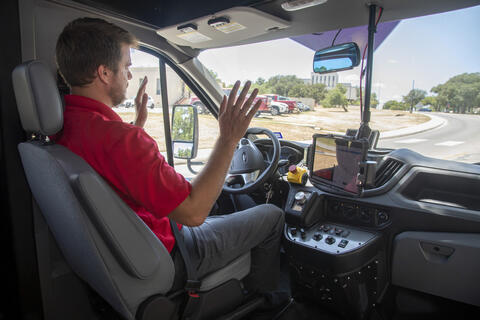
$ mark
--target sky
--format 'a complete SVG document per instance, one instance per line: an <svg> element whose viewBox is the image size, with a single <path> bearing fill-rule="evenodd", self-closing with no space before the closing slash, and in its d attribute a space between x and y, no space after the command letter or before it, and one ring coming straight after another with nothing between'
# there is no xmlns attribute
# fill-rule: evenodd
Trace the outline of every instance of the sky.
<svg viewBox="0 0 480 320"><path fill-rule="evenodd" d="M399 24L375 52L374 58L372 90L376 93L382 104L390 99L400 100L413 88L425 90L429 95L431 88L446 81L452 76L463 73L480 72L480 6L402 21ZM278 74L293 74L300 78L311 78L313 51L289 39L284 39L255 44L207 50L200 54L199 59L207 67L215 71L226 84L234 83L238 79L244 81L248 79L253 81L260 77L267 79ZM355 86L359 84L359 67L352 70L339 72L339 82L348 82Z"/></svg>
<svg viewBox="0 0 480 320"><path fill-rule="evenodd" d="M372 88L382 104L391 99L399 101L413 88L425 90L431 96L431 88L446 81L453 76L463 73L480 72L480 5L470 8L439 14L404 20L400 23L376 50L374 56ZM233 84L237 79L254 81L260 77L267 79L275 75L295 75L300 78L311 78L313 51L289 39L283 39L254 44L216 49L205 50L199 56L199 60L208 68L216 72L221 80L227 84ZM340 83L346 82L358 87L359 81L359 66L355 69L338 73ZM133 51L132 56L135 66L158 65L158 60L147 59L143 52Z"/></svg>

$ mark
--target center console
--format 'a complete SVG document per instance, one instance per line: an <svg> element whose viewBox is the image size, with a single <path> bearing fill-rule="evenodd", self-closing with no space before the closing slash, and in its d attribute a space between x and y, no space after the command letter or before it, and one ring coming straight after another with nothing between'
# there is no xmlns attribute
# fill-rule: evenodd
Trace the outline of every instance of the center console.
<svg viewBox="0 0 480 320"><path fill-rule="evenodd" d="M291 185L286 207L286 225L284 231L283 243L288 259L293 293L296 299L306 299L336 311L348 319L362 319L379 299L386 285L385 258L382 236L376 227L389 223L387 209L361 205L352 200L339 198L323 192L313 187Z"/></svg>

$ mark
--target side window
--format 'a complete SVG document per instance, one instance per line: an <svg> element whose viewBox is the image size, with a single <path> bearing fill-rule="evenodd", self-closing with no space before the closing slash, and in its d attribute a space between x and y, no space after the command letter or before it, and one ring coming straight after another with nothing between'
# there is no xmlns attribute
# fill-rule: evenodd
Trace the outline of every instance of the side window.
<svg viewBox="0 0 480 320"><path fill-rule="evenodd" d="M156 141L160 151L167 159L166 141L164 128L162 102L162 89L159 69L160 61L157 57L139 50L131 49L131 59L132 63L130 70L132 77L127 88L126 100L116 108L114 109L125 122L129 122L134 121L135 115L134 101L139 87L145 75L148 79L146 92L149 96L148 107L148 117L144 130ZM192 91L174 70L167 63L166 68L166 84L169 109L169 119L172 120L172 111L174 105L192 105L197 109L199 121L199 139L197 157L191 160L190 170L186 159L174 159L175 170L188 178L194 177L198 171L202 168L209 156L219 132L217 120L213 116L208 110L203 103Z"/></svg>
<svg viewBox="0 0 480 320"><path fill-rule="evenodd" d="M197 157L190 160L190 169L186 159L174 159L175 170L186 177L194 177L199 170L204 166L212 150L219 132L218 123L216 119L210 112L203 103L192 91L189 87L171 67L166 64L166 74L168 98L170 111L172 110L174 105L192 105L197 109L199 127L198 130L199 138Z"/></svg>
<svg viewBox="0 0 480 320"><path fill-rule="evenodd" d="M147 104L148 110L148 119L143 129L156 141L161 153L166 157L166 148L163 121L163 117L161 105L161 93L159 89L159 65L160 61L157 57L139 50L131 49L131 59L132 63L130 70L132 77L127 88L126 100L116 108L114 109L125 122L129 122L134 121L135 115L135 111L134 98L136 97L138 89L146 75L148 80L146 91L149 97Z"/></svg>

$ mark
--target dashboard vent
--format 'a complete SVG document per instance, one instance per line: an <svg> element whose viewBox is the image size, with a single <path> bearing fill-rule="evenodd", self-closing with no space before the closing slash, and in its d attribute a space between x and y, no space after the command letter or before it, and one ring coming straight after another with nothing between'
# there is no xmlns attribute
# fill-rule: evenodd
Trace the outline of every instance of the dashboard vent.
<svg viewBox="0 0 480 320"><path fill-rule="evenodd" d="M397 160L390 158L383 163L379 169L376 174L375 181L375 188L381 187L382 186L386 183L400 170L403 165L403 163Z"/></svg>

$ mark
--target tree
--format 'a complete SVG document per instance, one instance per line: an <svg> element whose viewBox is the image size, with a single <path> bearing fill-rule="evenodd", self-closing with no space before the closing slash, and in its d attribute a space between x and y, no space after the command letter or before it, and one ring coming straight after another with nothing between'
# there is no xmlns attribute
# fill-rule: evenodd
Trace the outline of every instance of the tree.
<svg viewBox="0 0 480 320"><path fill-rule="evenodd" d="M331 90L327 93L325 98L322 103L323 103L323 106L328 108L331 107L342 106L345 112L348 112L347 105L348 107L348 102L345 95L346 91L345 87L339 84L335 88Z"/></svg>
<svg viewBox="0 0 480 320"><path fill-rule="evenodd" d="M437 101L440 108L450 108L456 113L471 113L473 108L480 105L480 73L464 73L451 78L445 83L432 88L431 91L437 94Z"/></svg>
<svg viewBox="0 0 480 320"><path fill-rule="evenodd" d="M310 92L308 91L310 91L307 85L303 84L297 84L289 91L289 95L295 97L308 97Z"/></svg>
<svg viewBox="0 0 480 320"><path fill-rule="evenodd" d="M405 105L404 103L394 100L389 100L383 105L383 109L390 110L406 110L408 109L408 105Z"/></svg>
<svg viewBox="0 0 480 320"><path fill-rule="evenodd" d="M435 111L441 111L440 108L437 98L438 97L432 96L427 96L420 102L425 106L430 105L433 109Z"/></svg>
<svg viewBox="0 0 480 320"><path fill-rule="evenodd" d="M420 101L424 99L427 93L426 91L419 89L413 89L405 96L403 96L403 102L410 106L410 112L414 111L413 110L413 106L417 105Z"/></svg>
<svg viewBox="0 0 480 320"><path fill-rule="evenodd" d="M260 77L255 81L255 85L256 84L260 86L264 84L265 83L265 79L261 77Z"/></svg>
<svg viewBox="0 0 480 320"><path fill-rule="evenodd" d="M374 91L371 95L370 100L370 107L376 108L378 106L379 102L379 101L375 92Z"/></svg>
<svg viewBox="0 0 480 320"><path fill-rule="evenodd" d="M322 83L316 83L318 84L309 85L307 86L308 92L307 97L313 98L316 104L320 103L321 101L325 99L327 92L326 85Z"/></svg>
<svg viewBox="0 0 480 320"><path fill-rule="evenodd" d="M304 84L302 80L298 78L294 75L277 75L272 77L262 85L265 89L269 89L271 93L273 93L285 96L290 96L290 90L295 86L300 84Z"/></svg>

